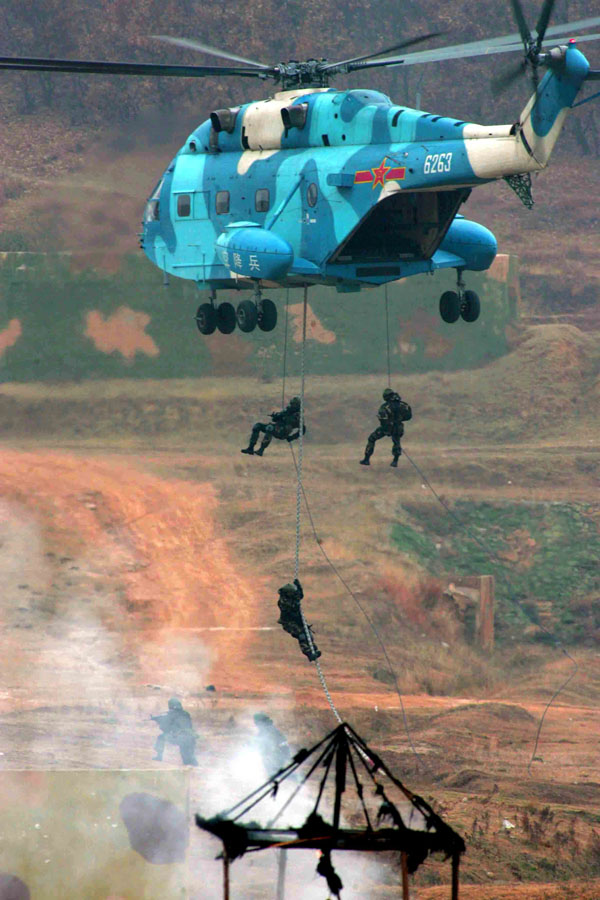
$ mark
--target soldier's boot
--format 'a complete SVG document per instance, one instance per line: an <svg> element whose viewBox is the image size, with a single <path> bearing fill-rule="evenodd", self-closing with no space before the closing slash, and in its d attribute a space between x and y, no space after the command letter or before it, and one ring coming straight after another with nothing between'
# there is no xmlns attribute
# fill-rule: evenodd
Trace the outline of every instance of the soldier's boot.
<svg viewBox="0 0 600 900"><path fill-rule="evenodd" d="M365 450L363 459L359 461L361 465L370 466L370 458L373 454L374 446L369 443L367 443Z"/></svg>
<svg viewBox="0 0 600 900"><path fill-rule="evenodd" d="M319 658L322 654L318 649L313 639L312 644L312 650L309 643L304 634L298 639L299 641L300 647L303 654L312 662Z"/></svg>
<svg viewBox="0 0 600 900"><path fill-rule="evenodd" d="M241 450L242 453L250 455L253 455L255 452L254 448L258 439L260 433L259 422L253 426L249 440L248 447Z"/></svg>
<svg viewBox="0 0 600 900"><path fill-rule="evenodd" d="M263 439L259 448L255 453L257 455L262 456L265 450L271 442L271 435L267 434Z"/></svg>
<svg viewBox="0 0 600 900"><path fill-rule="evenodd" d="M397 467L398 463L398 455L394 454L394 456L392 461L390 464L391 467Z"/></svg>

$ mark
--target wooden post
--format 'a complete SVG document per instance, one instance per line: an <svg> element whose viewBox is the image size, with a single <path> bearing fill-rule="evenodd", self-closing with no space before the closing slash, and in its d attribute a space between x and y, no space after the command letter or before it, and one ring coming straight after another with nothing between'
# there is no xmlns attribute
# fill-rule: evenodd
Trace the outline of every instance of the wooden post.
<svg viewBox="0 0 600 900"><path fill-rule="evenodd" d="M402 888L402 894L403 900L410 900L409 893L409 878L408 871L407 856L406 852L402 852L401 855Z"/></svg>
<svg viewBox="0 0 600 900"><path fill-rule="evenodd" d="M285 890L285 876L287 860L287 850L283 848L278 851L278 872L277 887L276 900L284 900Z"/></svg>
<svg viewBox="0 0 600 900"><path fill-rule="evenodd" d="M480 600L479 623L479 641L483 650L493 650L494 646L494 606L495 584L494 576L490 575L482 575L480 578Z"/></svg>
<svg viewBox="0 0 600 900"><path fill-rule="evenodd" d="M224 846L223 853L223 896L224 900L230 900L229 885L229 858L227 852L227 850Z"/></svg>
<svg viewBox="0 0 600 900"><path fill-rule="evenodd" d="M459 875L460 853L454 853L452 857L452 887L451 900L459 900Z"/></svg>

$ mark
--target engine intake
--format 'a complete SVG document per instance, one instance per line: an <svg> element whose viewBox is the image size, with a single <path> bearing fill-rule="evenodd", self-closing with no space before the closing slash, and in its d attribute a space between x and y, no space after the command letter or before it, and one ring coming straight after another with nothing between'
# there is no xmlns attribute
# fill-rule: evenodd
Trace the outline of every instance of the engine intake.
<svg viewBox="0 0 600 900"><path fill-rule="evenodd" d="M210 121L215 132L219 133L222 131L232 134L234 130L237 117L239 111L239 107L237 108L227 108L214 111L210 113Z"/></svg>
<svg viewBox="0 0 600 900"><path fill-rule="evenodd" d="M285 107L281 109L281 117L286 130L293 128L303 129L307 118L308 106L307 102L295 105Z"/></svg>

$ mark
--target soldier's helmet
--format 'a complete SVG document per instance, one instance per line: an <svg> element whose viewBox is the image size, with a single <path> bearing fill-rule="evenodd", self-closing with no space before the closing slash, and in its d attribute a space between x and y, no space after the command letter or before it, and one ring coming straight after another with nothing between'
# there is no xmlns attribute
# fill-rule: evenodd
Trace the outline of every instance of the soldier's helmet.
<svg viewBox="0 0 600 900"><path fill-rule="evenodd" d="M263 713L258 713L253 716L255 722L257 726L265 726L272 725L272 719L267 715Z"/></svg>
<svg viewBox="0 0 600 900"><path fill-rule="evenodd" d="M297 590L295 585L291 583L288 583L279 588L279 594L283 596L285 595L295 597L297 593Z"/></svg>
<svg viewBox="0 0 600 900"><path fill-rule="evenodd" d="M289 404L291 408L296 409L300 409L301 405L301 401L299 397L296 396L291 399Z"/></svg>
<svg viewBox="0 0 600 900"><path fill-rule="evenodd" d="M383 399L387 401L387 400L391 399L394 395L394 391L390 388L386 388L383 392Z"/></svg>
<svg viewBox="0 0 600 900"><path fill-rule="evenodd" d="M180 710L182 709L182 705L180 701L176 698L171 698L168 702L168 708L172 710Z"/></svg>

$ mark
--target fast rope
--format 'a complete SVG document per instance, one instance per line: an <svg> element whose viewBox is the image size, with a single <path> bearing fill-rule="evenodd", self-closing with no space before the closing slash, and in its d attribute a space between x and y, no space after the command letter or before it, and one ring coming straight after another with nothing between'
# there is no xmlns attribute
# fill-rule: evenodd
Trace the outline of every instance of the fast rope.
<svg viewBox="0 0 600 900"><path fill-rule="evenodd" d="M464 532L468 535L481 547L488 557L492 561L504 571L508 581L514 592L514 586L508 569L503 562L475 533L471 531L461 518L457 515L436 491L425 474L403 448L403 454L416 471L422 480L437 500ZM563 692L578 672L579 665L554 634L541 623L537 622L537 626L547 635L551 638L554 644L572 664L573 668L570 674L554 693L547 703L539 723L531 757L527 765L528 773L531 777L531 766L536 757L541 732L547 714L550 708L559 695ZM522 606L516 599L512 598L516 606L522 611Z"/></svg>
<svg viewBox="0 0 600 900"><path fill-rule="evenodd" d="M388 296L388 286L386 282L384 287L385 307L386 329L387 364L388 386L391 389L391 376L390 353L390 336L389 319Z"/></svg>
<svg viewBox="0 0 600 900"><path fill-rule="evenodd" d="M299 446L298 461L297 466L291 443L290 447L296 468L297 478L296 503L296 529L294 578L298 579L299 569L301 534L301 507L303 490L302 477L303 452L304 412L305 382L305 360L307 316L307 286L304 285L301 357L301 382L300 401ZM318 659L314 661L322 687L330 707L338 722L342 724L342 719L334 703L330 693ZM314 655L315 649L311 631L306 620L300 602L300 612L305 634L312 654Z"/></svg>
<svg viewBox="0 0 600 900"><path fill-rule="evenodd" d="M281 405L283 410L285 407L286 371L287 363L288 324L289 314L289 288L286 291L285 318L284 340L283 359L282 395Z"/></svg>

